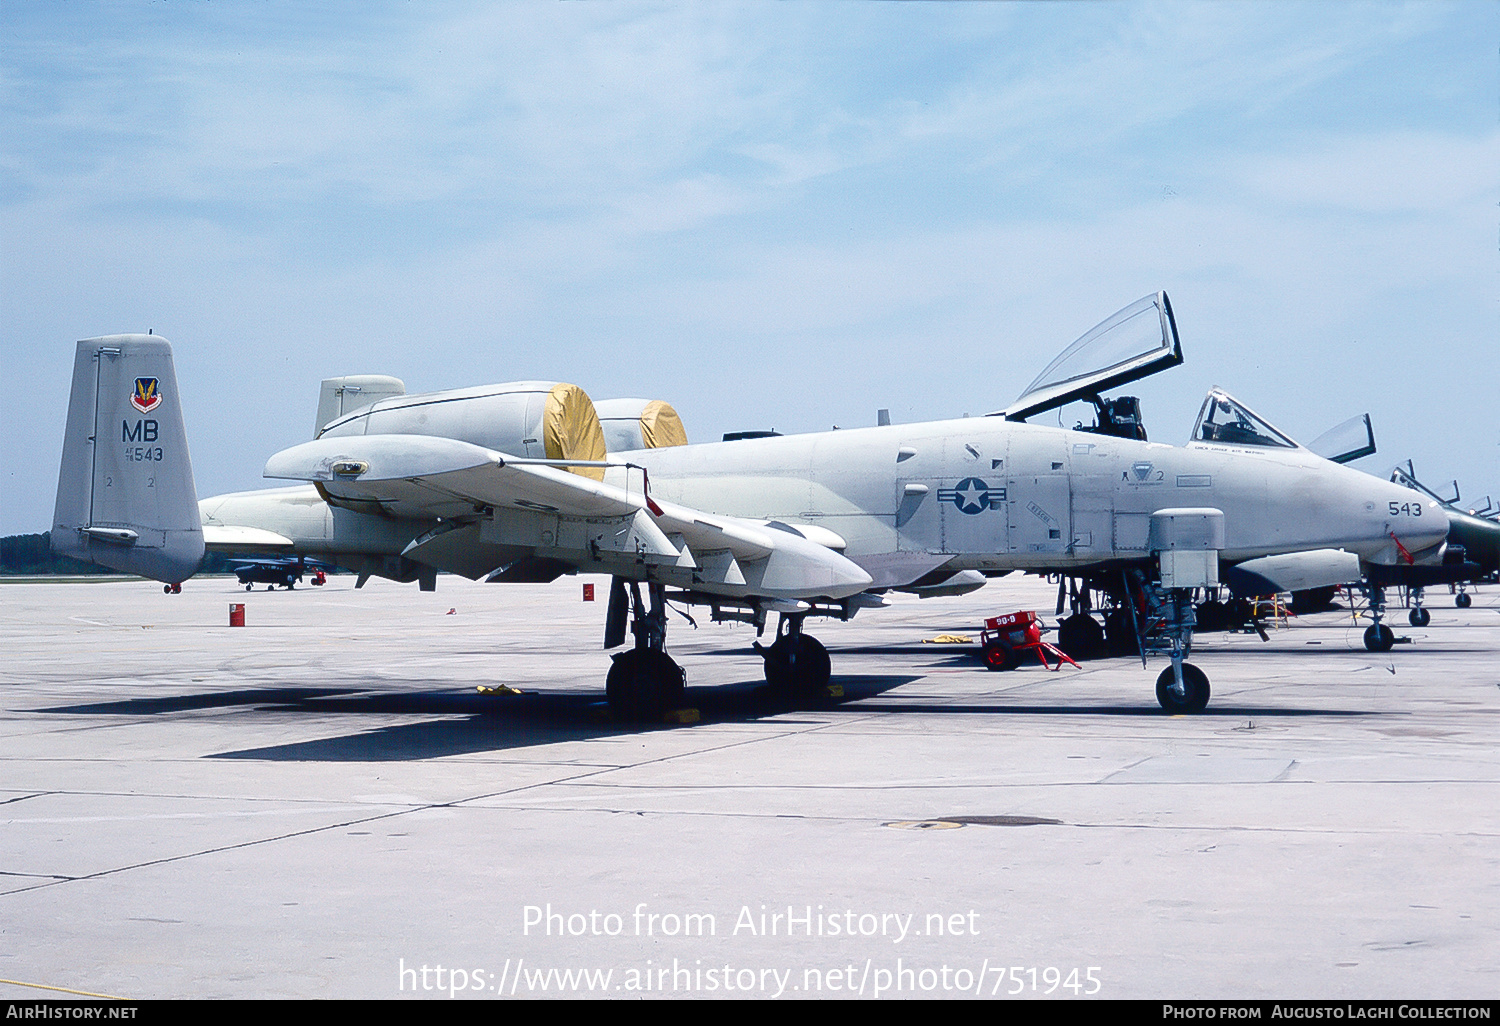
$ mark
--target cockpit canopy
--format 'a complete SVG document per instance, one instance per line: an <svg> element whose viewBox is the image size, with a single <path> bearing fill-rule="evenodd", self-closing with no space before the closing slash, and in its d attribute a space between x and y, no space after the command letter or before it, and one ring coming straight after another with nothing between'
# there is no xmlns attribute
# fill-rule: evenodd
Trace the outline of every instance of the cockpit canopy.
<svg viewBox="0 0 1500 1026"><path fill-rule="evenodd" d="M1215 388L1206 397L1193 430L1190 443L1205 443L1244 447L1285 448L1301 448L1298 444L1223 390Z"/></svg>
<svg viewBox="0 0 1500 1026"><path fill-rule="evenodd" d="M1094 400L1104 391L1184 362L1170 303L1164 291L1135 301L1102 322L1064 349L1002 414L1007 420L1020 420L1080 400Z"/></svg>
<svg viewBox="0 0 1500 1026"><path fill-rule="evenodd" d="M1377 451L1370 415L1366 413L1349 419L1330 429L1306 445L1309 450L1333 462L1342 464L1373 454Z"/></svg>

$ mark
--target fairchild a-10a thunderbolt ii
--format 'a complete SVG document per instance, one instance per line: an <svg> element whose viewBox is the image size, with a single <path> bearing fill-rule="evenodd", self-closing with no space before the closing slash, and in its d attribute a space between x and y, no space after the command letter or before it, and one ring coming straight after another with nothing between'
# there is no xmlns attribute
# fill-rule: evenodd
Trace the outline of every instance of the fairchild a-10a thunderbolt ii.
<svg viewBox="0 0 1500 1026"><path fill-rule="evenodd" d="M500 581L544 581L575 570L613 575L604 646L635 645L615 656L605 684L610 706L621 717L653 717L681 703L685 673L665 651L667 601L707 605L715 618L764 625L777 613L776 641L762 650L767 681L780 694L811 697L826 689L832 670L827 650L802 628L808 616L847 619L891 589L919 589L1017 570L1075 576L1123 574L1143 641L1147 626L1172 663L1157 680L1157 699L1170 711L1200 711L1209 699L1208 679L1188 662L1194 589L1217 586L1221 567L1280 591L1357 579L1361 563L1394 564L1402 552L1439 560L1448 521L1415 493L1324 460L1287 438L1222 392L1212 393L1189 446L1145 442L1136 417L1099 392L1182 358L1170 304L1161 293L1132 304L1078 339L1002 415L704 444L651 444L644 403L638 433L646 447L610 452L592 402L575 386L530 382L407 396L394 378L332 379L325 383L316 438L270 456L264 474L299 485L196 500L169 344L157 336L117 335L78 343L52 543L56 551L176 585L196 571L206 548L303 555L430 588L438 570ZM1029 424L1023 418L1078 397L1095 401L1101 424L1077 431ZM658 441L683 441L662 416ZM371 386L351 399L350 381Z"/></svg>

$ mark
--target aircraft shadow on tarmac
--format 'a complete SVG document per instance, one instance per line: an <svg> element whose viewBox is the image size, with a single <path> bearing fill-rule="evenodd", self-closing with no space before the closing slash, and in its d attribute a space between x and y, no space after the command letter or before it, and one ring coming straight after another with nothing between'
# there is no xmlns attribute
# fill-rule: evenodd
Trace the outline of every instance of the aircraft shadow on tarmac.
<svg viewBox="0 0 1500 1026"><path fill-rule="evenodd" d="M300 713L323 717L337 714L423 717L420 722L391 724L342 736L210 754L208 758L322 762L410 761L504 750L681 727L652 724L621 724L608 721L600 695L589 693L529 692L500 698L467 691L368 692L357 688L296 688L278 687L132 699L38 710L46 713L150 716L239 706L270 714ZM1121 716L1160 718L1163 714L1155 702L1124 706L1069 702L1017 705L998 699L992 704L881 700L885 693L921 678L914 675L837 675L832 682L843 687L844 698L828 700L824 708L846 707L861 713L1032 716ZM686 706L697 709L702 723L748 722L794 711L771 700L760 681L687 688ZM1374 715L1366 711L1231 705L1212 707L1200 715L1217 719L1328 716L1344 717Z"/></svg>
<svg viewBox="0 0 1500 1026"><path fill-rule="evenodd" d="M281 687L137 699L49 708L40 712L91 715L157 715L240 706L271 714L302 713L323 717L339 714L424 717L420 722L389 725L344 736L212 754L211 758L328 762L351 761L406 761L494 751L679 727L667 724L625 724L608 721L602 696L595 693L528 692L509 696L485 696L473 691L424 691L371 693L357 688L289 688ZM762 682L758 681L686 689L686 706L698 710L701 722L746 722L793 711L769 698ZM920 678L907 674L889 675L846 675L834 679L846 692L842 699L829 699L826 707L867 699Z"/></svg>

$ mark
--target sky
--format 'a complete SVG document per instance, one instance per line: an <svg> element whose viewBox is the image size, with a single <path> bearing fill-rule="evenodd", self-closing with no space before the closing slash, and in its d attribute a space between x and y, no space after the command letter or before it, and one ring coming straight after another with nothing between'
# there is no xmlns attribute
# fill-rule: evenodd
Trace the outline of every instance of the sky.
<svg viewBox="0 0 1500 1026"><path fill-rule="evenodd" d="M9 384L10 439L0 463L0 535L49 530L76 339L148 329L171 340L200 496L260 487L267 456L311 437L321 378L361 372L396 375L412 392L525 379L573 381L596 399L633 396L671 401L695 442L746 428L801 432L874 425L879 407L903 423L1001 410L1069 342L1136 298L1164 289L1173 302L1186 364L1135 385L1153 441L1185 442L1205 392L1217 384L1301 442L1358 413L1371 413L1380 452L1356 465L1380 476L1408 458L1428 483L1457 479L1468 501L1500 490L1500 3L1445 3L421 3L137 2L0 4L0 368Z"/></svg>

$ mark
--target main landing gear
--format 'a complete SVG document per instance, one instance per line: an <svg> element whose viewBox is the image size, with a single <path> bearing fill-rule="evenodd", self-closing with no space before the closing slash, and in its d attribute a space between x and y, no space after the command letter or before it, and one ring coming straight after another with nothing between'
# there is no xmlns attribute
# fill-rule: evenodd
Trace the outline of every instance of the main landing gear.
<svg viewBox="0 0 1500 1026"><path fill-rule="evenodd" d="M649 608L643 603L639 583L625 581L616 577L613 582L606 631L606 647L623 642L624 623L628 608L635 643L633 648L615 655L606 682L606 695L611 714L617 719L631 721L659 720L669 711L680 707L684 695L685 673L665 652L666 608L663 584L648 583Z"/></svg>
<svg viewBox="0 0 1500 1026"><path fill-rule="evenodd" d="M640 583L616 577L612 582L605 632L605 648L613 648L625 642L627 623L634 638L634 647L615 655L605 683L610 714L619 721L660 721L670 712L683 706L686 673L665 653L667 597L664 585L647 582L644 602ZM763 658L768 689L776 705L814 706L828 696L832 665L826 647L802 630L807 615L840 615L839 611L800 602L793 611L781 611L775 641L768 646L754 645ZM767 609L761 605L748 612L726 612L714 606L714 620L736 620L754 625L759 633L765 626Z"/></svg>
<svg viewBox="0 0 1500 1026"><path fill-rule="evenodd" d="M803 633L804 614L790 614L782 613L779 620L776 640L769 646L756 645L764 660L766 680L772 695L779 702L799 705L813 703L825 697L831 677L831 661L827 650L817 639Z"/></svg>

